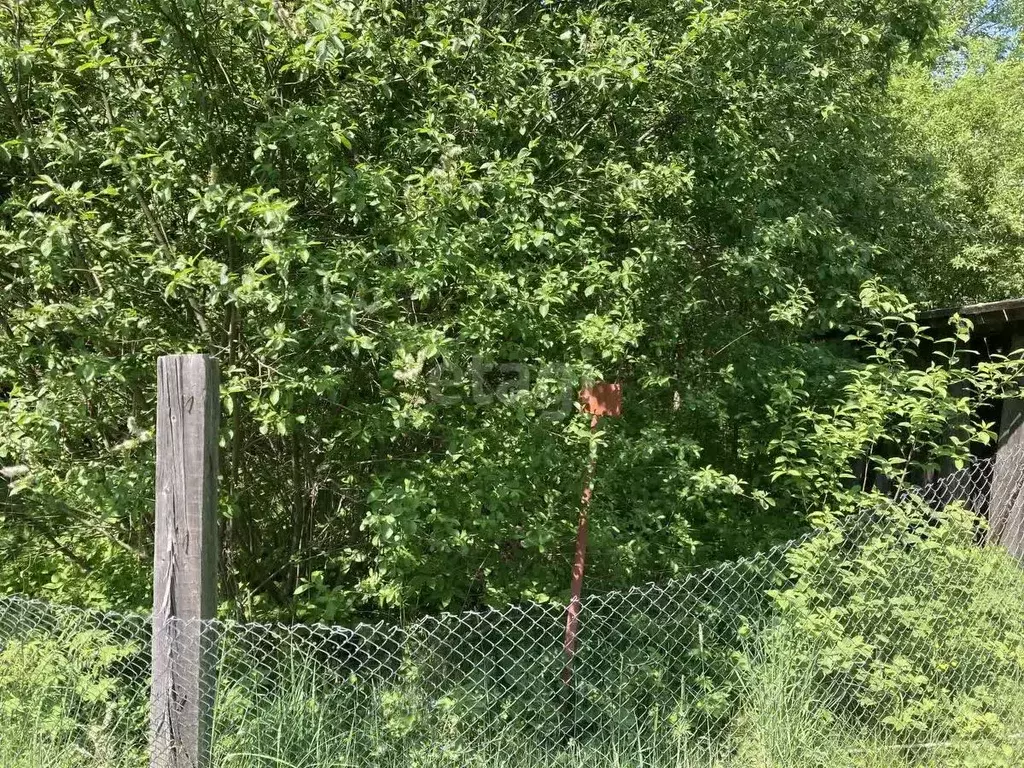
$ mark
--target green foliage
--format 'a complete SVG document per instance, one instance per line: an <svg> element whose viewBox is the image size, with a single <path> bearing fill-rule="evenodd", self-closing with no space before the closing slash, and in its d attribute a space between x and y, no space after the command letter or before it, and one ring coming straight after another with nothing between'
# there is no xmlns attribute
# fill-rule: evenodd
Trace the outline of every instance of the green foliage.
<svg viewBox="0 0 1024 768"><path fill-rule="evenodd" d="M806 665L807 641L796 633L794 627L782 625L765 636L751 653L752 666L744 681L743 710L737 718L734 736L735 758L721 764L730 768L830 768L835 765L853 768L945 768L953 765L974 768L1009 768L1019 764L1024 753L1015 735L1022 723L1021 706L1024 689L1019 680L999 683L997 687L1007 727L981 738L945 741L941 733L907 734L894 739L891 733L868 729L838 720L820 706L820 685L814 669Z"/></svg>
<svg viewBox="0 0 1024 768"><path fill-rule="evenodd" d="M1014 0L952 3L934 65L922 64L905 67L893 82L894 110L906 121L908 149L928 165L921 171L932 178L929 199L943 226L933 233L934 248L945 253L946 267L919 275L919 285L937 300L952 302L1000 299L1024 295L1024 163L1020 149L1024 144L1024 127L1019 117L1024 107L1024 49L1020 46L1024 6Z"/></svg>
<svg viewBox="0 0 1024 768"><path fill-rule="evenodd" d="M1018 354L1011 359L994 355L984 361L969 344L971 324L956 316L951 321L954 337L938 341L914 319L913 307L901 296L874 282L867 282L860 293L865 323L846 338L855 342L867 359L861 366L844 371L830 381L835 392L826 408L808 404L820 399L799 386L780 387L786 416L775 439L774 478L800 503L810 520L846 512L863 503L862 492L871 490L871 482L895 491L917 485L937 470L963 467L969 447L993 444L995 427L978 404L1014 395L1023 364Z"/></svg>
<svg viewBox="0 0 1024 768"><path fill-rule="evenodd" d="M115 766L137 764L143 758L137 737L145 733L148 720L148 700L132 697L138 682L119 677L124 661L135 656L139 649L122 642L102 630L80 628L61 636L40 635L29 639L3 638L0 654L0 763L6 766L57 765L66 766Z"/></svg>
<svg viewBox="0 0 1024 768"><path fill-rule="evenodd" d="M881 503L863 518L839 521L788 555L795 584L775 594L793 635L802 639L798 665L816 670L814 689L827 721L847 730L852 725L869 727L873 733L905 741L1006 739L1020 723L1017 714L1006 704L1004 687L1024 680L1024 578L1017 563L1001 548L980 548L976 542L981 521L958 503L937 511L911 499L902 503Z"/></svg>
<svg viewBox="0 0 1024 768"><path fill-rule="evenodd" d="M716 5L683 2L522 4L353 2L39 0L0 11L0 505L0 590L50 594L95 605L145 605L149 602L155 357L168 352L211 351L221 359L224 385L222 578L225 612L335 620L380 610L415 612L563 595L583 472L596 440L599 456L589 584L604 588L677 573L787 537L803 523L804 501L773 492L774 447L800 440L814 419L791 421L795 407L825 413L840 390L841 350L806 338L856 318L860 285L877 274L903 286L942 259L918 235L936 223L919 203L924 176L911 177L884 93L894 67L931 47L941 22L931 2L771 0ZM623 379L627 412L592 436L570 402L580 380ZM945 398L937 383L900 411L920 413ZM561 419L542 416L568 401Z"/></svg>

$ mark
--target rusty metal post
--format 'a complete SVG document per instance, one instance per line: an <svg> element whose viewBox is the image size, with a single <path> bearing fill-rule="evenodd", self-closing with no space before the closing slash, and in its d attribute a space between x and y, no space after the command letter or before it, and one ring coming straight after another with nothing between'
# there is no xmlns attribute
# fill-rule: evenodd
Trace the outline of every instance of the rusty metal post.
<svg viewBox="0 0 1024 768"><path fill-rule="evenodd" d="M571 595L567 610L566 627L563 647L566 658L562 678L565 685L572 686L572 662L575 652L578 629L585 559L588 537L588 519L593 487L593 479L596 466L596 451L590 457L581 498L575 550L571 579ZM592 414L590 430L595 431L599 421L598 414Z"/></svg>
<svg viewBox="0 0 1024 768"><path fill-rule="evenodd" d="M563 684L572 688L572 670L576 649L580 615L582 606L581 601L589 525L589 511L592 498L597 456L595 450L590 457L581 498L575 551L572 569L570 599L566 615L566 625L563 648L566 659L562 674ZM595 431L601 416L621 416L621 385L616 383L599 383L581 390L580 396L585 412L591 413L591 432Z"/></svg>

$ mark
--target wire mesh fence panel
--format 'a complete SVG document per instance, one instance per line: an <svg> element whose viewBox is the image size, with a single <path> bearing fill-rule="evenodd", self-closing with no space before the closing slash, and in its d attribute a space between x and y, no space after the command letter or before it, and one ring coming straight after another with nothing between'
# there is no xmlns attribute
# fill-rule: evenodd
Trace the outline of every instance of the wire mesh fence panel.
<svg viewBox="0 0 1024 768"><path fill-rule="evenodd" d="M204 692L214 766L717 766L723 768L818 765L884 766L1015 765L1024 761L1017 734L1024 733L1024 573L984 523L995 463L988 459L893 499L876 496L865 511L749 559L723 564L680 580L584 598L576 654L570 659L563 650L565 606L537 603L479 612L435 615L406 625L334 626L172 621L168 630L199 638L180 647L211 655L213 673ZM0 599L0 766L159 765L150 740L150 620L147 616L99 613L14 597Z"/></svg>

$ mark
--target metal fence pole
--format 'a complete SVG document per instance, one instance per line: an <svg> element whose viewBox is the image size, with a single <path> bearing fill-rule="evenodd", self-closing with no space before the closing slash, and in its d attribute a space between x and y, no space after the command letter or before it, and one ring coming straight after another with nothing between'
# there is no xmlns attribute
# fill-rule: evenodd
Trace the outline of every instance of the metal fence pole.
<svg viewBox="0 0 1024 768"><path fill-rule="evenodd" d="M217 598L217 535L219 388L218 362L206 355L173 355L159 358L157 368L158 385L156 439L156 524L154 554L154 591L152 629L151 757L152 768L204 768L210 763L210 724L213 704L215 661L212 636L203 632L203 620L215 617Z"/></svg>

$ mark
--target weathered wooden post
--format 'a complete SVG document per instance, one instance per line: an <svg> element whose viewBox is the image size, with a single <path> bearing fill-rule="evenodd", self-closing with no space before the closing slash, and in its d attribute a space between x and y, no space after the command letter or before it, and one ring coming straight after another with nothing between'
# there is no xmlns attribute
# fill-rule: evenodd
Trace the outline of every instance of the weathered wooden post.
<svg viewBox="0 0 1024 768"><path fill-rule="evenodd" d="M214 358L204 355L172 355L159 358L157 366L158 386L156 430L156 520L154 558L154 590L152 631L151 764L155 768L204 768L210 763L210 724L213 704L215 669L214 637L203 629L203 620L214 618L217 604L217 536L219 388L219 368Z"/></svg>
<svg viewBox="0 0 1024 768"><path fill-rule="evenodd" d="M1015 557L1024 558L1024 460L1024 400L1014 398L1003 401L998 446L994 462L992 483L989 504L990 540L1005 546ZM1013 336L1010 346L1011 350L1024 348L1024 332L1018 331Z"/></svg>

